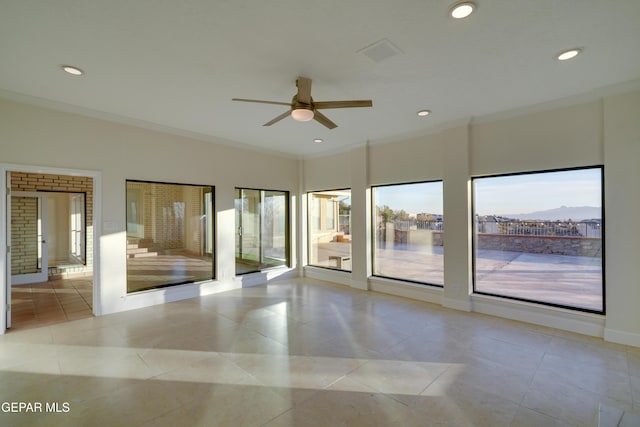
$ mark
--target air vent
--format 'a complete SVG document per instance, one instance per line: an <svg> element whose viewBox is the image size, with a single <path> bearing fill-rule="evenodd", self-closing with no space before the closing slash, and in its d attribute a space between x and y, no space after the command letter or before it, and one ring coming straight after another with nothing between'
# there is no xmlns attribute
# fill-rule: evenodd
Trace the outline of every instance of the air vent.
<svg viewBox="0 0 640 427"><path fill-rule="evenodd" d="M386 38L378 41L358 51L358 53L361 53L366 56L373 61L377 63L399 54L403 53L401 50L387 39Z"/></svg>

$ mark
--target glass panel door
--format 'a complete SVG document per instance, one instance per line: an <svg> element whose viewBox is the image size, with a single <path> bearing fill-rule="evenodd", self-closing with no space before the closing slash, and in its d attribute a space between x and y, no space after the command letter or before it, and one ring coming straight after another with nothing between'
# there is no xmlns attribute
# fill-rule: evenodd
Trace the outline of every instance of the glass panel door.
<svg viewBox="0 0 640 427"><path fill-rule="evenodd" d="M22 193L16 192L11 197L11 208L9 212L11 228L11 284L13 285L42 282L46 282L48 278L47 245L46 195L33 193Z"/></svg>
<svg viewBox="0 0 640 427"><path fill-rule="evenodd" d="M288 238L288 193L281 191L271 191L236 188L235 193L236 229L236 275L260 271L266 268L288 265L289 249Z"/></svg>
<svg viewBox="0 0 640 427"><path fill-rule="evenodd" d="M261 263L263 268L287 265L288 244L287 233L287 193L280 191L263 191L262 234L262 254Z"/></svg>
<svg viewBox="0 0 640 427"><path fill-rule="evenodd" d="M262 258L260 244L260 213L261 207L259 190L236 189L236 265L236 274L241 274L260 270L261 258Z"/></svg>

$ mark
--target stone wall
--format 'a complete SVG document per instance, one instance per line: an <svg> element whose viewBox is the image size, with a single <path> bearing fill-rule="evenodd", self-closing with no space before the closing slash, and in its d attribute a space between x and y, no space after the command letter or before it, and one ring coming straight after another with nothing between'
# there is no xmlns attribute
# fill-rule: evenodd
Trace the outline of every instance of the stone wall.
<svg viewBox="0 0 640 427"><path fill-rule="evenodd" d="M598 238L570 237L543 236L510 235L498 234L478 234L477 249L521 252L547 254L575 256L602 257L602 240Z"/></svg>
<svg viewBox="0 0 640 427"><path fill-rule="evenodd" d="M521 235L487 234L478 234L477 249L547 254L574 256L602 257L602 239L596 238L553 236L533 236ZM413 229L407 230L394 230L392 223L387 225L386 229L378 230L378 241L381 248L391 248L399 245L420 246L424 247L444 245L444 232L438 231Z"/></svg>

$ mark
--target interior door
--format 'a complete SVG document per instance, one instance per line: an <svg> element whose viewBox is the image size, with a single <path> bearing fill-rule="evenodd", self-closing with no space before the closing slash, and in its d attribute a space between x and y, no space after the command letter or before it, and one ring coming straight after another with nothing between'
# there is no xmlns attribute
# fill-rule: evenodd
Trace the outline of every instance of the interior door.
<svg viewBox="0 0 640 427"><path fill-rule="evenodd" d="M42 193L13 192L8 202L7 222L10 226L10 232L11 240L10 244L11 286L16 285L41 282L46 282L48 278L47 223L47 195Z"/></svg>

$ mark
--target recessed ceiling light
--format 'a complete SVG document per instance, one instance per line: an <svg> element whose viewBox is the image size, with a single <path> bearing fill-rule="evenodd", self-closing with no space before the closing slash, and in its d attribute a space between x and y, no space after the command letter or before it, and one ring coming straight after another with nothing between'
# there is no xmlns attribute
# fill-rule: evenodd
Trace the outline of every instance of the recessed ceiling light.
<svg viewBox="0 0 640 427"><path fill-rule="evenodd" d="M465 18L472 14L475 10L477 6L474 2L468 1L463 1L454 4L450 9L449 13L452 18L459 19Z"/></svg>
<svg viewBox="0 0 640 427"><path fill-rule="evenodd" d="M67 65L62 65L61 68L67 73L76 76L80 76L84 74L84 71L79 68L73 66Z"/></svg>
<svg viewBox="0 0 640 427"><path fill-rule="evenodd" d="M323 139L319 138L314 138L313 141L315 143L323 143L324 141Z"/></svg>
<svg viewBox="0 0 640 427"><path fill-rule="evenodd" d="M575 57L582 52L582 48L574 48L563 51L556 55L556 59L562 61L568 60L573 58Z"/></svg>
<svg viewBox="0 0 640 427"><path fill-rule="evenodd" d="M424 117L429 115L430 113L431 115L431 111L429 110L424 109L417 112L417 115L421 117Z"/></svg>

